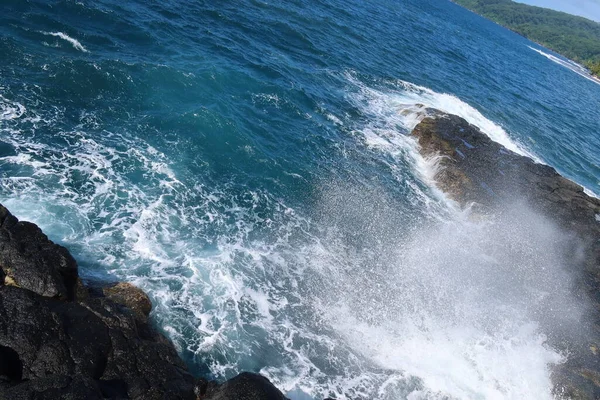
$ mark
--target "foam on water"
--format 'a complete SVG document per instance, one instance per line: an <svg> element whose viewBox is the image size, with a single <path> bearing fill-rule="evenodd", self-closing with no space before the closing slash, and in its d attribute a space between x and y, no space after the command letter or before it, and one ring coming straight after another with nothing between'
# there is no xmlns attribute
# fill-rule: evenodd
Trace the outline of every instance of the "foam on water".
<svg viewBox="0 0 600 400"><path fill-rule="evenodd" d="M17 154L0 157L0 166L21 172L0 178L4 203L20 217L39 223L53 238L69 246L83 263L82 274L88 278L97 277L132 281L147 291L155 303L153 318L187 359L208 367L217 378L229 377L241 370L256 368L264 358L270 361L261 371L294 398L335 396L362 399L528 398L550 398L549 365L560 362L562 357L547 347L542 334L521 302L506 310L486 297L462 297L472 293L458 277L472 279L475 266L488 274L505 255L493 253L491 244L496 237L487 231L477 237L478 228L461 223L462 217L434 187L435 161L420 158L415 141L405 134L422 117L423 105L433 106L437 93L403 83L408 92L386 93L363 87L355 99L366 119L351 124L366 152L371 150L408 191L406 202L415 204L452 232L439 237L416 226L397 236L402 219L396 207L386 203L384 189L332 185L323 187L320 208L314 215L299 212L266 190L251 190L231 180L213 184L198 176L187 180L164 152L128 132L97 132L96 118L85 115L76 130L54 132L61 140L49 143L36 129L54 126L63 116L27 111L37 123L34 129L11 118L11 127L0 125L4 140ZM464 241L479 237L482 248L464 247ZM545 246L528 248L525 259L541 260L535 250ZM478 289L490 283L483 278L469 284ZM334 126L346 126L348 121L329 118ZM6 101L19 117L26 111ZM358 233L365 245L354 245ZM508 268L525 261L518 259Z"/></svg>
<svg viewBox="0 0 600 400"><path fill-rule="evenodd" d="M64 40L68 42L77 50L84 52L88 52L88 50L77 40L73 38L62 32L40 32L45 35L57 37Z"/></svg>
<svg viewBox="0 0 600 400"><path fill-rule="evenodd" d="M469 298L467 302L451 296L440 304L450 304L464 316L457 320L450 316L439 316L423 303L415 304L411 313L405 309L391 317L388 313L379 325L356 318L356 305L343 305L332 314L332 323L346 340L385 369L396 369L421 378L424 386L411 394L417 398L444 398L447 394L454 398L484 398L489 399L552 398L551 365L563 362L564 356L548 346L544 333L524 306L529 300L524 300L513 309L510 302L485 306L476 311L474 304L485 304L490 300ZM359 131L368 147L395 157L397 162L408 159L422 181L434 187L436 160L423 160L420 156L415 141L407 135L426 115L426 108L434 108L459 115L478 127L489 136L517 153L531 156L527 151L510 140L504 130L482 116L478 111L451 95L441 94L401 81L388 90L371 88L350 76L351 84L360 89L351 93L352 100L370 120ZM398 287L411 281L411 271L418 271L408 297L394 298L393 290L387 293L386 301L396 304L412 304L422 285L428 290L475 291L493 288L494 283L460 289L452 288L452 284L429 281L421 266L443 276L456 275L465 267L472 275L479 268L494 270L495 263L510 259L515 238L506 237L482 240L477 248L470 248L470 242L488 228L461 222L470 211L460 211L452 202L444 201L451 211L449 228L434 232L415 234L412 243L399 245L405 249L393 258L400 263L393 269L401 276ZM559 250L536 266L528 266L527 258L513 260L504 272L508 276L513 268L533 270L550 266L551 284L561 292L554 301L572 305L574 313L579 315L570 294L561 283L568 278L562 267L561 254ZM540 235L539 249L553 248L560 232L526 210L523 217L532 221L529 230L522 231L524 242L532 242L530 235ZM495 230L509 230L513 236L518 229L519 221L498 221ZM478 328L483 320L489 321L502 314L502 320L496 320L496 331ZM540 294L546 290L530 280L522 289ZM434 189L431 193L414 191L421 196L435 196L444 200L445 196ZM508 245L506 255L490 254ZM543 257L528 245L527 250L536 253L533 257L539 261ZM433 207L429 212L440 213L439 208ZM453 233L441 234L448 229ZM379 304L383 309L389 305ZM483 236L494 236L488 232ZM465 276L465 282L472 281Z"/></svg>
<svg viewBox="0 0 600 400"><path fill-rule="evenodd" d="M462 117L470 123L476 126L491 139L501 144L508 149L518 154L524 155L541 162L522 145L511 138L504 129L487 118L479 111L452 94L438 93L430 89L400 80L388 82L385 88L370 87L359 80L351 73L346 73L346 79L359 90L351 96L357 104L378 120L385 121L389 126L408 134L427 114L425 109L430 108Z"/></svg>
<svg viewBox="0 0 600 400"><path fill-rule="evenodd" d="M253 358L265 340L283 353L281 363L290 363L290 371L309 371L311 367L295 355L298 350L288 340L303 329L282 317L290 306L282 285L297 285L294 280L276 273L288 269L286 260L292 253L290 235L300 235L309 223L290 208L265 191L241 191L232 184L208 188L201 182L182 182L163 153L141 140L125 134L106 132L99 136L85 131L94 127L83 124L78 131L58 132L57 136L68 140L56 143L43 143L44 136L28 130L2 129L4 141L14 148L18 154L0 157L2 168L29 167L29 177L5 176L0 181L4 193L11 194L1 200L21 218L36 222L55 239L67 245L76 252L79 260L93 264L81 269L84 277L105 276L133 281L151 294L156 305L154 316L181 351L207 365L217 377L230 376L243 367L239 358ZM261 332L262 340L248 337L247 329ZM266 231L272 239L266 241L251 239L252 235L263 236ZM40 124L54 125L60 117L53 120L39 118ZM142 181L134 180L129 176L143 176ZM261 216L261 210L267 210L269 217ZM298 307L300 300L296 299L293 306Z"/></svg>
<svg viewBox="0 0 600 400"><path fill-rule="evenodd" d="M546 338L551 326L582 326L543 312L554 309L558 315L577 316L558 281L568 287L569 278L561 274L560 235L524 210L516 221L471 221L469 210L462 210L435 187L436 159L423 159L409 133L431 107L462 116L508 148L526 155L528 151L510 133L488 119L487 106L520 115L511 95L518 94L534 113L553 96L551 73L534 80L523 70L524 85L503 90L515 82L514 69L492 60L500 56L508 62L528 64L539 55L524 49L518 60L510 60L512 41L488 40L477 25L463 41L460 14L444 2L321 2L314 7L279 6L258 2L216 8L208 2L108 2L56 2L52 8L26 2L5 12L0 100L0 201L19 217L38 223L51 239L66 245L78 260L83 279L127 280L147 290L154 304L152 319L172 340L195 373L224 380L243 370L262 371L295 400L333 398L358 400L523 398L550 399L549 368L563 359ZM589 106L578 99L552 114L559 133L596 125L588 112L578 116L575 108ZM404 81L368 76L370 70L377 76L419 76L424 86L428 80L461 86L462 99ZM479 77L493 75L485 84L499 96L484 97ZM566 71L565 95L574 82ZM466 104L467 98L480 100L481 107ZM32 18L19 20L24 9Z"/></svg>
<svg viewBox="0 0 600 400"><path fill-rule="evenodd" d="M20 118L24 114L26 110L24 106L20 103L12 102L0 95L0 121L6 120L10 120Z"/></svg>
<svg viewBox="0 0 600 400"><path fill-rule="evenodd" d="M555 275L545 282L537 283L527 275L536 273L536 262L528 264L525 258L511 256L516 243L527 230L515 232L514 222L502 221L487 227L457 221L434 232L421 232L400 250L390 250L394 255L386 259L393 264L395 273L387 276L389 282L382 286L366 285L361 289L370 302L364 303L350 295L340 302L340 307L331 309L331 319L338 332L354 347L385 370L396 370L420 378L423 384L415 390L427 398L445 398L522 399L527 398L552 399L551 366L562 362L565 358L547 345L545 336L533 318L535 303L552 296L552 290L562 291L555 301L572 301L566 290L561 288L563 273L553 254L539 264L549 266ZM505 291L504 274L515 268L522 277L510 294ZM491 232L507 229L516 237L502 237ZM526 247L533 257L540 258L535 249ZM550 245L543 233L539 244ZM501 303L494 296L503 296ZM379 291L386 292L382 299Z"/></svg>
<svg viewBox="0 0 600 400"><path fill-rule="evenodd" d="M426 184L434 186L437 159L424 159L418 155L418 147L414 140L407 136L428 114L428 108L459 116L478 128L491 139L518 154L528 157L541 164L546 164L539 157L530 151L521 143L511 138L503 128L487 118L476 109L453 95L444 93L438 93L430 89L400 80L385 82L384 87L367 85L356 78L352 72L344 75L353 88L350 95L351 101L369 117L370 121L360 132L366 144L373 148L385 150L389 153L411 158L413 166ZM530 48L567 67L590 76L582 67L572 62L568 62L535 49ZM584 187L584 191L588 196L597 197L598 195L588 188ZM595 78L591 77L594 81L599 81Z"/></svg>
<svg viewBox="0 0 600 400"><path fill-rule="evenodd" d="M545 57L553 62L571 70L572 71L585 78L598 84L600 84L600 80L590 74L586 68L570 60L566 60L540 50L530 46L527 46L532 50L541 55Z"/></svg>
<svg viewBox="0 0 600 400"><path fill-rule="evenodd" d="M583 188L585 194L591 197L600 198L600 195L597 194L588 188L586 187Z"/></svg>

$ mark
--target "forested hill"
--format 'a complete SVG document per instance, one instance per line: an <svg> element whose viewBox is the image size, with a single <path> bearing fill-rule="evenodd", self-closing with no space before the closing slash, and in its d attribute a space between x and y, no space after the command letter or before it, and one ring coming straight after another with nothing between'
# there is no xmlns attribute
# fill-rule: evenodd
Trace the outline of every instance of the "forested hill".
<svg viewBox="0 0 600 400"><path fill-rule="evenodd" d="M570 59L583 64L589 68L594 75L600 75L600 23L595 22L584 18L544 8L526 5L509 0L453 0L458 4L463 6L512 30Z"/></svg>

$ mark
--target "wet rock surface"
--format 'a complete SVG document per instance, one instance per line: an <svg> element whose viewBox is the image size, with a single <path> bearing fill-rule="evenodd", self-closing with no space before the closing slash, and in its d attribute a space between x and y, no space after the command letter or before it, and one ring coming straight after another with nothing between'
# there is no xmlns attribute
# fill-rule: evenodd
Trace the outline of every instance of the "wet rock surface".
<svg viewBox="0 0 600 400"><path fill-rule="evenodd" d="M243 374L222 384L195 378L190 374L171 343L148 324L148 318L152 305L147 295L133 285L122 283L108 286L98 290L91 290L79 280L76 262L66 249L50 241L35 224L19 221L4 207L0 205L0 310L0 400L70 399L231 399L284 399L283 395L264 377L254 374Z"/></svg>
<svg viewBox="0 0 600 400"><path fill-rule="evenodd" d="M426 110L427 115L415 128L411 134L418 140L421 154L427 158L435 158L437 165L434 178L438 187L462 206L472 206L473 214L483 216L489 213L510 212L510 204L523 203L560 227L573 241L569 266L577 282L573 290L576 297L585 299L586 303L592 304L582 323L581 331L590 332L578 337L550 337L549 341L552 346L568 354L568 361L554 368L552 376L556 394L575 399L600 399L600 294L600 200L585 194L582 187L563 177L552 168L515 153L493 141L476 127L459 117L432 110Z"/></svg>
<svg viewBox="0 0 600 400"><path fill-rule="evenodd" d="M264 377L259 374L244 372L220 385L215 384L214 382L206 382L200 388L199 399L216 400L260 400L264 399L273 400L286 400L283 394L276 388Z"/></svg>
<svg viewBox="0 0 600 400"><path fill-rule="evenodd" d="M64 247L55 244L49 240L35 224L19 221L5 208L1 206L0 211L0 265L2 282L8 284L30 290L42 296L70 299L74 298L74 290L78 276L77 265L74 259Z"/></svg>
<svg viewBox="0 0 600 400"><path fill-rule="evenodd" d="M140 289L129 283L122 282L109 286L102 289L104 296L118 304L119 304L128 308L133 312L139 321L145 322L151 311L152 307L151 299Z"/></svg>

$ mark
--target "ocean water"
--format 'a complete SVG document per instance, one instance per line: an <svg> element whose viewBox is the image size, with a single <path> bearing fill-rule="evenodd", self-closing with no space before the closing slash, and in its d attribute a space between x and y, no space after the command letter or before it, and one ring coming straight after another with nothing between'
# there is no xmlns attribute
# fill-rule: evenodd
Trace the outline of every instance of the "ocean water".
<svg viewBox="0 0 600 400"><path fill-rule="evenodd" d="M78 260L84 279L127 280L145 289L154 301L153 322L171 338L194 374L226 380L244 369L264 373L293 399L541 399L553 399L550 369L570 356L548 344L552 326L575 324L583 306L571 298L569 264L561 250L563 234L527 207L513 207L512 214L477 220L446 198L434 185L435 160L421 159L415 142L408 134L423 116L423 105L462 116L508 148L552 166L596 195L600 194L600 86L564 59L446 0L392 0L224 1L2 0L0 4L0 201L19 217L38 223L52 239L68 247Z"/></svg>

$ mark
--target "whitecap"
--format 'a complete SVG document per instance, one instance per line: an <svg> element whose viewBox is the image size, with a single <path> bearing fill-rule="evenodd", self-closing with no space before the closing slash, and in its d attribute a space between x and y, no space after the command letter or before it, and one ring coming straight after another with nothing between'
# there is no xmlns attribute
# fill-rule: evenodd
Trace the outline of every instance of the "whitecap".
<svg viewBox="0 0 600 400"><path fill-rule="evenodd" d="M26 109L22 104L16 102L12 102L0 95L0 121L5 120L11 120L19 118L25 113Z"/></svg>
<svg viewBox="0 0 600 400"><path fill-rule="evenodd" d="M57 37L69 42L74 48L80 51L84 52L88 52L88 50L77 40L73 38L62 32L42 32L44 35L53 36Z"/></svg>
<svg viewBox="0 0 600 400"><path fill-rule="evenodd" d="M597 198L600 199L600 196L590 189L586 187L583 187L583 190L585 194L591 197Z"/></svg>
<svg viewBox="0 0 600 400"><path fill-rule="evenodd" d="M393 88L387 90L370 87L356 79L350 72L345 75L349 81L359 89L357 93L351 93L350 97L366 113L374 119L385 122L389 127L394 127L396 131L400 128L407 134L427 116L427 108L438 110L450 114L459 116L478 128L491 139L518 154L526 156L540 162L538 158L521 144L517 142L500 126L487 118L478 110L454 95L446 93L438 93L428 88L400 80L393 81Z"/></svg>
<svg viewBox="0 0 600 400"><path fill-rule="evenodd" d="M566 59L562 59L551 54L547 53L543 51L530 46L527 47L550 60L553 62L571 70L572 71L585 78L598 84L600 84L600 80L589 73L587 69L581 65L571 60Z"/></svg>

